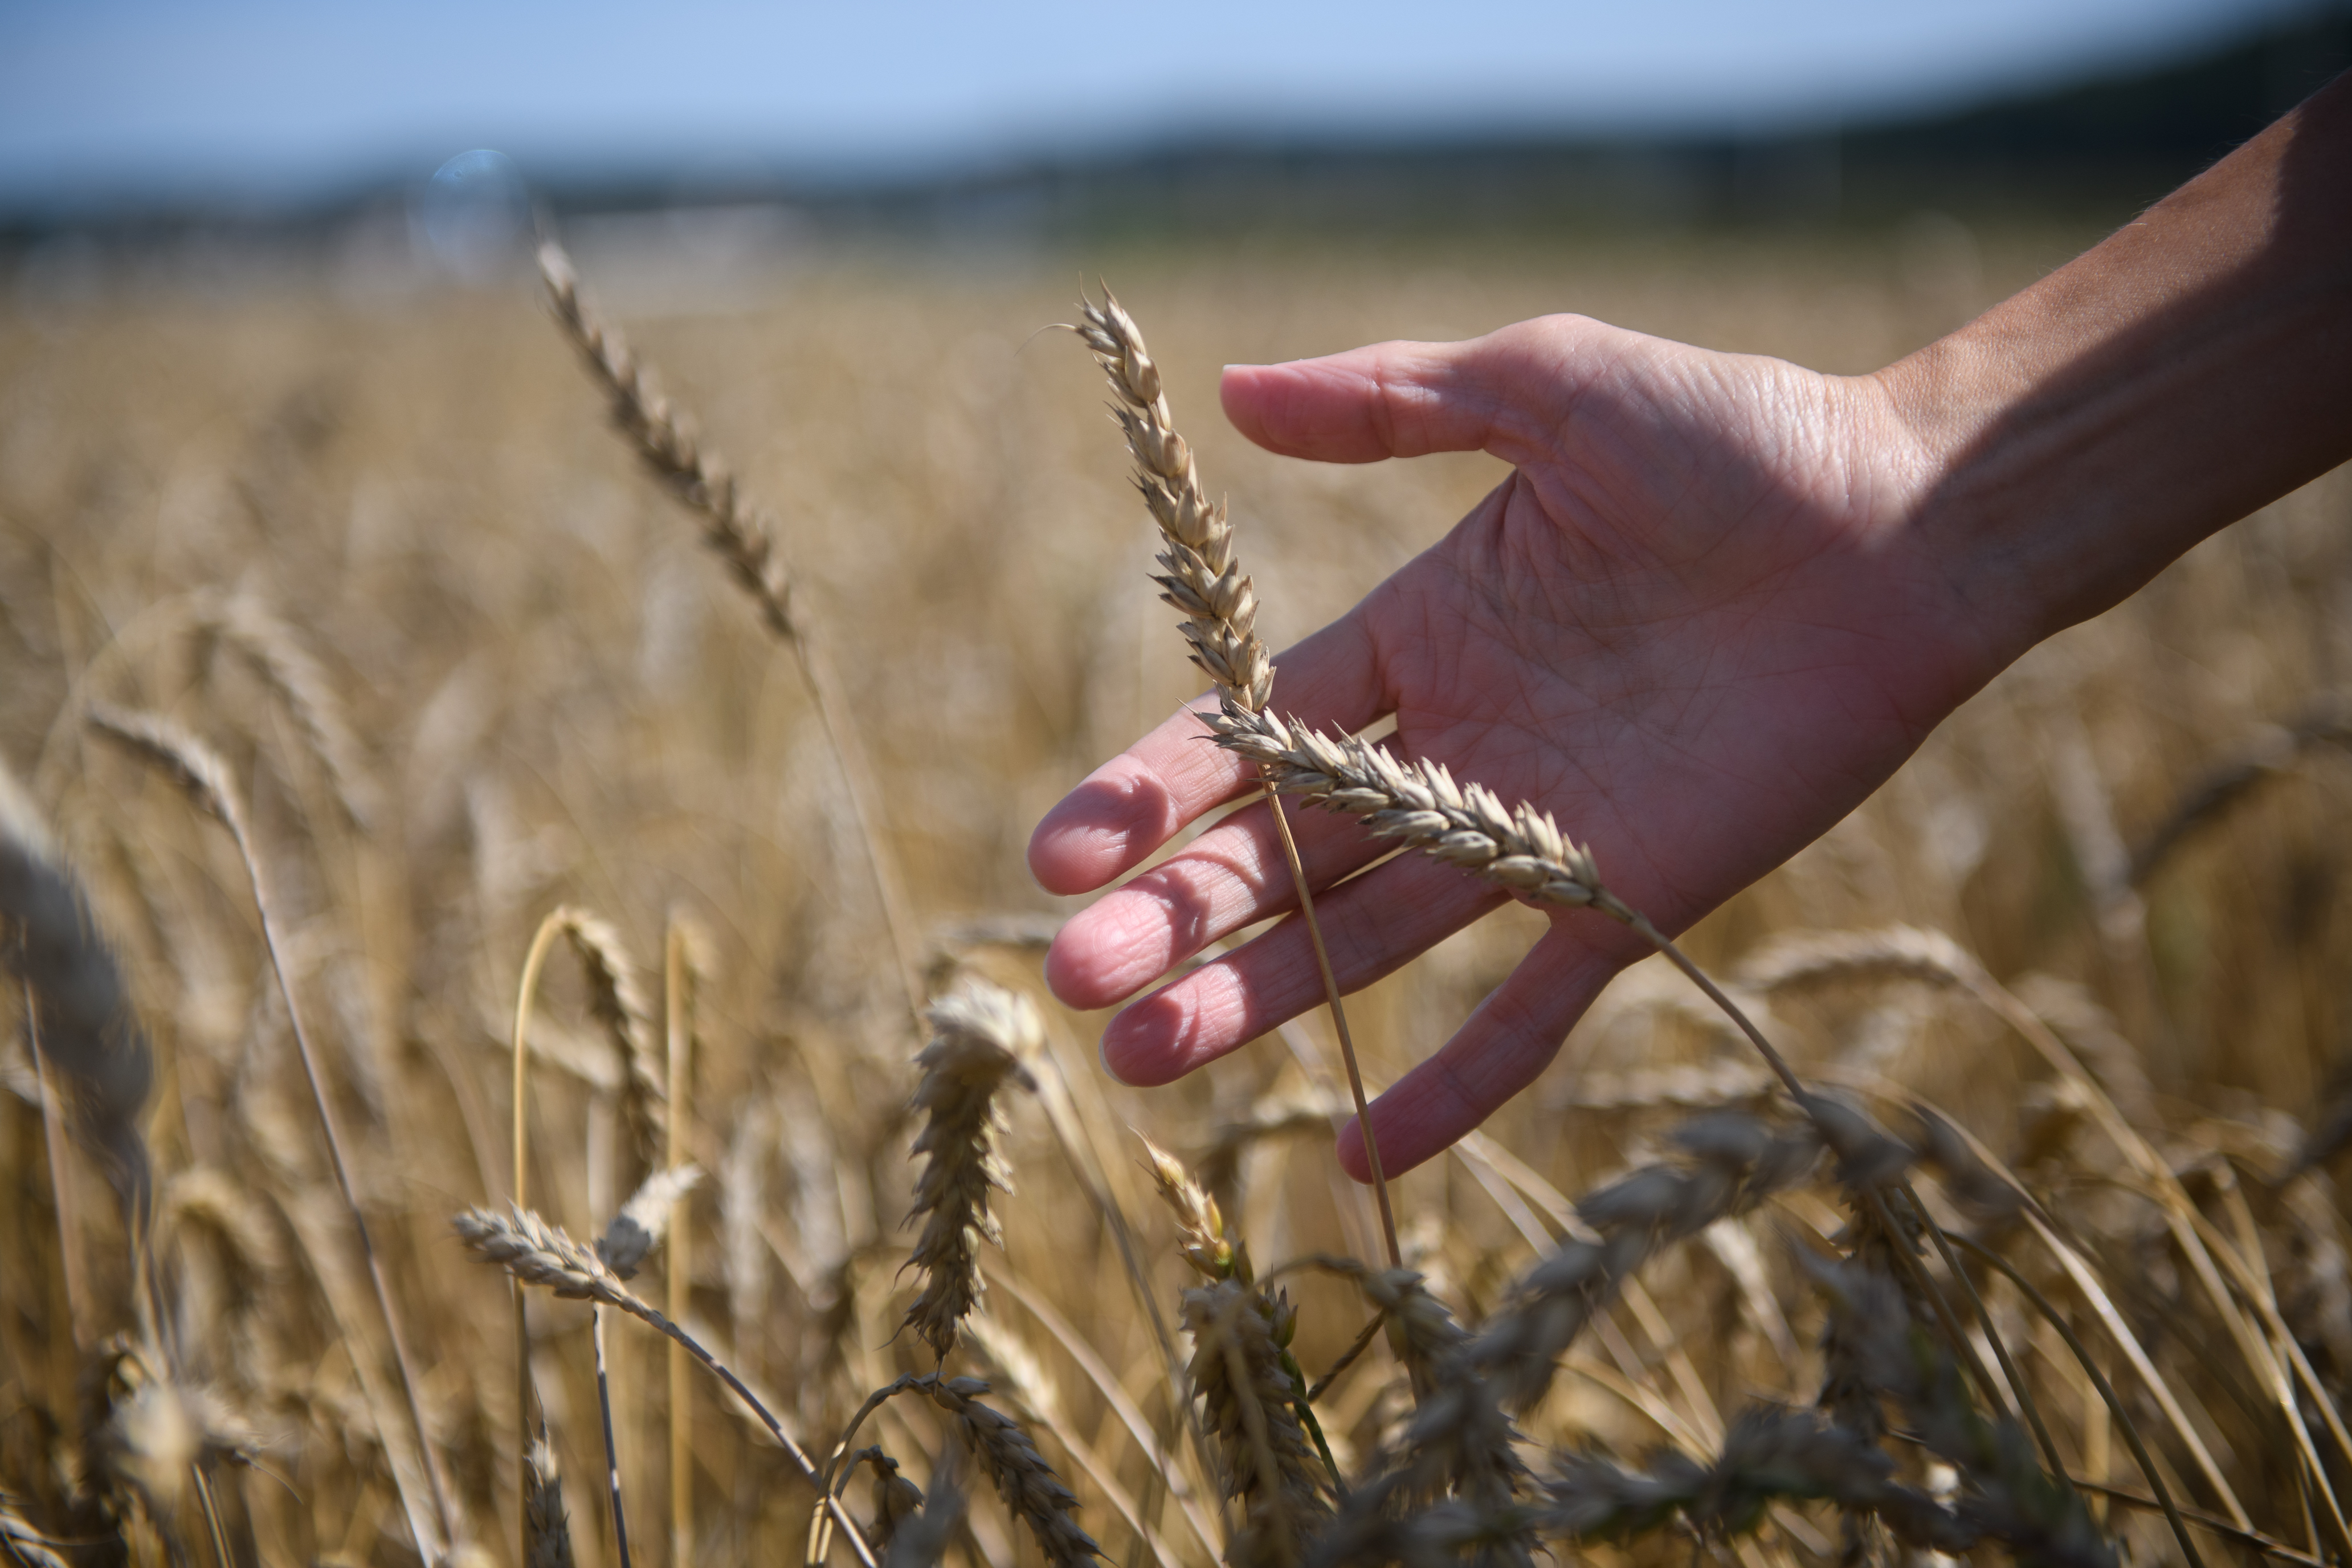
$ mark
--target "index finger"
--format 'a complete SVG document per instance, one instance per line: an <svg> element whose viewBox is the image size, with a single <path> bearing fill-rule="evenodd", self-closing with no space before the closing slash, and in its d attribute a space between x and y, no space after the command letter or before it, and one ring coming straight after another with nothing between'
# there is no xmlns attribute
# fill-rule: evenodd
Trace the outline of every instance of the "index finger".
<svg viewBox="0 0 2352 1568"><path fill-rule="evenodd" d="M1055 894L1081 894L1106 885L1138 865L1197 817L1242 794L1255 773L1251 765L1210 742L1200 712L1214 709L1214 696L1196 700L1087 778L1041 819L1028 847L1029 867L1042 887ZM1364 617L1367 601L1277 658L1271 706L1320 729L1360 730L1385 710L1385 695Z"/></svg>

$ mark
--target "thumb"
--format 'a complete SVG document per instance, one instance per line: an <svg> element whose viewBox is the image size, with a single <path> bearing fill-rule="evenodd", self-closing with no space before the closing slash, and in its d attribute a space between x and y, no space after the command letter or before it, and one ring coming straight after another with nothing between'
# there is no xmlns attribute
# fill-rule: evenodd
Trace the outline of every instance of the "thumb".
<svg viewBox="0 0 2352 1568"><path fill-rule="evenodd" d="M1513 462L1531 446L1534 431L1557 428L1575 384L1590 362L1591 334L1608 330L1577 318L1557 317L1518 324L1475 340L1448 343L1391 342L1318 358L1265 366L1227 365L1221 384L1222 405L1234 426L1255 443L1282 455L1331 462L1360 463L1444 451L1486 450Z"/></svg>

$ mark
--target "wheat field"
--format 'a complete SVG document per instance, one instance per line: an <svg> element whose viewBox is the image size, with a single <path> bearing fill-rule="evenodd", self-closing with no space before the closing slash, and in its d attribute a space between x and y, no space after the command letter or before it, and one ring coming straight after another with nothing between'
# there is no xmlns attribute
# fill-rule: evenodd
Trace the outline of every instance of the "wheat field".
<svg viewBox="0 0 2352 1568"><path fill-rule="evenodd" d="M1742 1037L1662 960L1631 970L1481 1140L1392 1184L1406 1276L1385 1269L1374 1207L1330 1154L1347 1094L1323 1014L1161 1091L1121 1089L1094 1061L1102 1018L1060 1009L1038 979L1043 942L1068 910L1025 874L1029 826L1093 765L1204 688L1149 578L1158 545L1086 349L1067 333L1080 277L1107 276L1149 331L1171 403L1233 521L1276 658L1434 539L1502 476L1477 456L1335 469L1270 458L1216 417L1216 370L1398 337L1457 338L1554 309L1842 372L1883 364L2067 258L2096 234L1933 221L1884 233L1058 251L805 244L709 297L583 242L586 287L771 521L830 687L700 537L708 522L644 468L532 284L365 292L299 273L212 290L156 280L0 303L0 750L8 985L0 1005L0 1554L28 1564L512 1562L524 1495L559 1471L569 1535L533 1532L530 1563L919 1562L1528 1562L1528 1552L1779 1567L1958 1554L2038 1562L2345 1560L2352 1299L2331 1157L2348 1131L2344 743L2352 722L2352 478L2333 473L2195 552L2128 605L2040 648L1969 704L1871 803L1684 941L1805 1075L1900 1153L1879 1173L1787 1101ZM460 1239L577 1280L603 1266L511 1231L516 1000L536 945L527 1112L529 1207L585 1244L658 1168L701 1169L638 1278L527 1296L530 1407L517 1387L515 1286ZM1514 906L1350 1000L1365 1078L1384 1084L1444 1039L1542 927ZM42 867L70 868L144 1036L106 1035L112 1068L30 1048L57 1001L22 892ZM311 1053L406 1354L397 1355L302 1068ZM1885 1456L1830 1475L1788 1457L1816 1405ZM613 1301L632 1290L725 1363L775 1427ZM1730 1159L1737 1188L1691 1213L1629 1209L1660 1171L1685 1184ZM858 1426L830 1520L786 1441L824 1471L868 1394L898 1385ZM1440 1408L1464 1387L1494 1390L1483 1471ZM1913 1335L1874 1363L1856 1336L1888 1299ZM1774 1179L1724 1142L1754 1134L1803 1156ZM143 1048L152 1082L108 1097L99 1080ZM191 744L218 757L211 786L172 776ZM622 1551L607 1496L606 1421L629 1534ZM1294 1401L1272 1368L1286 1351L1316 1394Z"/></svg>

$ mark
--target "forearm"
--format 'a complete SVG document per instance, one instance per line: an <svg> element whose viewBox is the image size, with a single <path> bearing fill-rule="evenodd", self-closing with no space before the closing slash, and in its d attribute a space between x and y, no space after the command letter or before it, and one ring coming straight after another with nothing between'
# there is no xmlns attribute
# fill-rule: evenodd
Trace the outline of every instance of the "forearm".
<svg viewBox="0 0 2352 1568"><path fill-rule="evenodd" d="M2082 258L1874 378L1909 446L1918 499L1913 523L2005 661L2038 639L2117 603L2200 539L2352 457L2352 76L2347 76Z"/></svg>

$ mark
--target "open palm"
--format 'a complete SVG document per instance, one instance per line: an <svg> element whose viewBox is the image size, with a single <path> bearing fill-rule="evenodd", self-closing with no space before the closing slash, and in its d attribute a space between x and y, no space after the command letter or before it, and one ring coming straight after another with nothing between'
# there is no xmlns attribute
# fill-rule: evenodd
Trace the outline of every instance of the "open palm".
<svg viewBox="0 0 2352 1568"><path fill-rule="evenodd" d="M1276 453L1337 462L1483 448L1515 472L1452 531L1338 621L1279 656L1273 706L1323 730L1356 730L1393 712L1393 748L1544 807L1595 851L1607 884L1668 932L1679 931L1828 828L1892 773L1938 721L2005 661L1913 521L1933 475L1875 381L1834 379L1773 360L1714 353L1558 316L1455 345L1388 344L1317 361L1228 371L1223 402L1241 430ZM1446 1045L1388 1090L1372 1110L1384 1165L1397 1173L1444 1148L1533 1079L1610 976L1644 950L1637 938L1591 911L1554 912L1552 928ZM1264 805L1244 810L1068 921L1048 958L1048 982L1071 1005L1103 1007L1132 995L1213 942L1297 902ZM1038 880L1060 894L1097 889L1132 868L1187 824L1252 788L1254 777L1182 711L1090 776L1039 825L1029 853ZM1351 820L1299 811L1294 822L1342 988L1368 984L1497 905L1505 894L1427 857L1402 856L1357 877L1388 849ZM1133 1084L1168 1082L1320 1003L1321 981L1296 917L1125 1009L1102 1040L1108 1068ZM1341 1158L1362 1177L1361 1145L1348 1135Z"/></svg>

